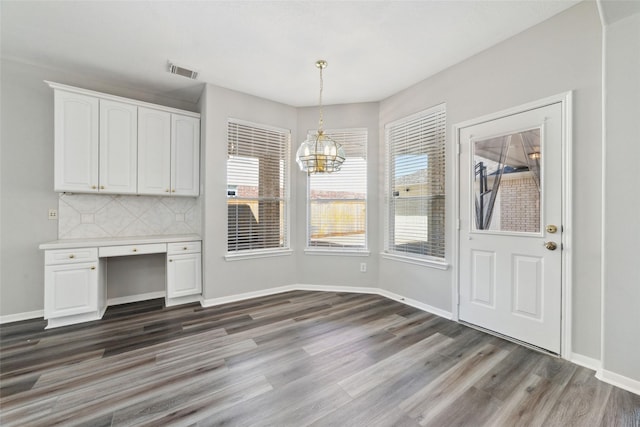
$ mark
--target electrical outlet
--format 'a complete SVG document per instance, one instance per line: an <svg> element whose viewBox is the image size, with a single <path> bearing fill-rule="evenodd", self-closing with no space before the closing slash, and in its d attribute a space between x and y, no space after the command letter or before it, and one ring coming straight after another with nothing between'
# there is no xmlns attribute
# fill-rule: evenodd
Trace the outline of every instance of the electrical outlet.
<svg viewBox="0 0 640 427"><path fill-rule="evenodd" d="M48 219L51 220L57 220L58 218L58 214L57 209L53 208L50 208L48 211Z"/></svg>
<svg viewBox="0 0 640 427"><path fill-rule="evenodd" d="M367 270L367 264L363 262L363 263L360 264L360 272L365 273Z"/></svg>

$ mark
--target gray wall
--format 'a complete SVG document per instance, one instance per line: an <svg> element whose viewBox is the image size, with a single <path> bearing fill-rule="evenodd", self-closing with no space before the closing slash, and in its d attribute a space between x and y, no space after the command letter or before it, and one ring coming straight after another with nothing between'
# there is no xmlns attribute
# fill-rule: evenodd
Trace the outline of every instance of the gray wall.
<svg viewBox="0 0 640 427"><path fill-rule="evenodd" d="M604 87L606 95L605 108L605 172L604 273L603 296L604 300L602 364L604 370L619 374L640 382L640 265L639 261L640 223L640 132L640 12L636 3L636 14L612 23L606 27L605 52L605 74Z"/></svg>
<svg viewBox="0 0 640 427"><path fill-rule="evenodd" d="M448 134L447 139L448 177L451 177L454 154L451 126L460 122L574 89L574 135L573 180L574 184L573 251L573 351L598 360L600 351L600 273L601 172L600 168L601 140L601 27L595 2L584 2L526 31L381 102L380 109L380 126L402 117L443 102L447 103ZM380 287L450 312L452 305L452 275L456 268L443 271L382 259L380 263ZM452 179L447 182L447 194L453 194ZM449 242L446 256L448 260L454 259ZM453 199L448 197L448 212L453 212ZM452 235L452 225L450 220L447 225L447 237Z"/></svg>
<svg viewBox="0 0 640 427"><path fill-rule="evenodd" d="M1 63L0 88L1 92L0 143L0 316L43 310L44 253L38 249L39 244L57 239L57 221L47 220L48 208L58 208L58 194L53 191L53 90L42 81L47 80L197 112L197 105L166 97L161 94L150 94L119 86L115 86L83 76L67 72L25 64L3 59ZM109 269L110 273L122 278L124 273L117 270L120 264L117 260ZM135 294L138 290L114 289L115 296L124 296L130 291ZM144 292L154 292L154 288Z"/></svg>
<svg viewBox="0 0 640 427"><path fill-rule="evenodd" d="M376 227L381 217L378 209L379 177L382 172L380 165L378 122L378 103L363 103L349 105L327 106L323 108L324 123L327 129L367 128L368 132L367 159L368 159L367 202L368 244L370 255L365 257L359 256L304 254L306 245L307 175L299 170L296 164L292 170L292 176L295 180L297 189L294 197L297 220L294 230L297 263L297 283L329 286L333 285L365 287L378 287L378 256L381 246L380 237ZM315 131L318 125L319 111L317 107L298 109L298 133L293 137L294 154L301 142L305 140L309 130ZM359 265L363 262L367 263L367 272L361 274Z"/></svg>
<svg viewBox="0 0 640 427"><path fill-rule="evenodd" d="M291 130L292 140L297 133L296 126L296 108L207 84L200 101L203 124L206 130L202 138L202 178L204 193L203 235L204 299L210 299L251 292L296 283L295 255L243 260L227 261L223 258L227 249L226 167L227 155L227 121L229 117ZM293 228L296 221L296 211L292 205L290 220ZM296 179L291 179L291 195L296 195Z"/></svg>

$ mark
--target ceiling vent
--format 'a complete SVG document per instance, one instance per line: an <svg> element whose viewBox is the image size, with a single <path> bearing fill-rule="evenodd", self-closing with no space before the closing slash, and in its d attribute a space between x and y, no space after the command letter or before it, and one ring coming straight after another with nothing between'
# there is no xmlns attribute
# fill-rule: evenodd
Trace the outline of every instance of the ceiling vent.
<svg viewBox="0 0 640 427"><path fill-rule="evenodd" d="M179 75L185 77L192 79L197 79L198 73L197 71L194 71L177 65L170 62L169 63L169 67L168 71L173 74Z"/></svg>

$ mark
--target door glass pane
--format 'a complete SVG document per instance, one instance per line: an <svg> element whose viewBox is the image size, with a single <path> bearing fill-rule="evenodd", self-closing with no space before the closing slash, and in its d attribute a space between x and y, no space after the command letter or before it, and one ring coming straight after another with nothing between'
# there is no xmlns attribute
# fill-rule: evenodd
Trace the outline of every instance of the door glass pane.
<svg viewBox="0 0 640 427"><path fill-rule="evenodd" d="M524 131L472 142L473 168L473 208L472 229L478 231L540 233L541 205L541 179L540 166L542 158L540 139L540 128Z"/></svg>

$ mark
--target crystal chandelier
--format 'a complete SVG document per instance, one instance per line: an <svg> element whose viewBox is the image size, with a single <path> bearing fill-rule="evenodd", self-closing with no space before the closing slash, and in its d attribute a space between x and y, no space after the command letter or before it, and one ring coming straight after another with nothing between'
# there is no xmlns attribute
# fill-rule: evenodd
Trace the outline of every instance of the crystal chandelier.
<svg viewBox="0 0 640 427"><path fill-rule="evenodd" d="M315 135L309 134L306 140L302 142L296 154L296 160L301 170L308 174L323 173L329 173L339 171L345 159L345 153L342 145L336 142L328 136L324 134L323 125L322 97L323 89L323 69L327 67L327 62L324 60L318 60L315 65L320 71L319 112L319 121L318 128Z"/></svg>

